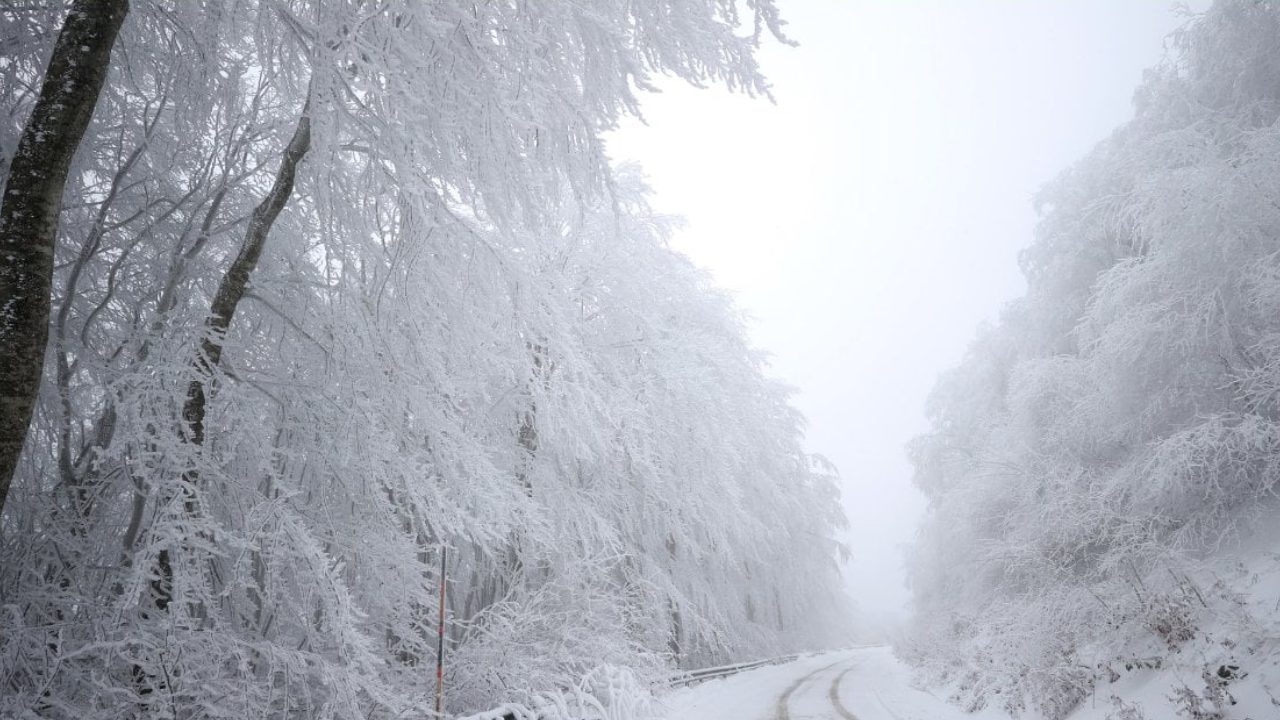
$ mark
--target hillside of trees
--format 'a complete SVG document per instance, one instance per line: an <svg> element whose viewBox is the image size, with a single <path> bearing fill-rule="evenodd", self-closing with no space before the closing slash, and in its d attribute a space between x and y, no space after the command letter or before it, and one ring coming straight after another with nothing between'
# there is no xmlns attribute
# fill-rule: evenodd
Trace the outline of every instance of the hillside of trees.
<svg viewBox="0 0 1280 720"><path fill-rule="evenodd" d="M1045 188L1036 200L1042 217L1034 240L1020 257L1028 291L979 334L963 363L940 380L930 404L932 430L911 445L917 484L929 498L929 513L911 559L916 622L902 652L969 708L992 705L1032 717L1063 718L1089 701L1102 707L1128 675L1178 667L1160 690L1171 705L1166 711L1139 708L1122 697L1112 702L1116 719L1271 717L1280 696L1274 546L1280 469L1280 6L1254 0L1221 0L1171 37L1167 61L1150 71L1134 96L1135 117ZM1249 710L1234 708L1236 682L1248 674L1261 701Z"/></svg>
<svg viewBox="0 0 1280 720"><path fill-rule="evenodd" d="M130 3L14 3L0 9L0 178L24 162L24 136L47 70L64 25L127 6L93 113L69 165L56 223L38 393L0 516L0 716L19 718L428 718L433 700L441 548L448 548L446 709L457 714L560 690L602 707L647 698L650 681L673 668L839 643L846 623L835 536L842 522L833 471L806 454L787 390L769 379L733 305L665 241L671 221L650 212L637 170L611 167L601 139L660 74L767 95L753 52L761 41L786 41L772 1L517 2L135 0ZM17 351L11 311L35 300L1 284L0 346ZM6 204L30 186L8 186ZM10 253L3 272L24 270Z"/></svg>

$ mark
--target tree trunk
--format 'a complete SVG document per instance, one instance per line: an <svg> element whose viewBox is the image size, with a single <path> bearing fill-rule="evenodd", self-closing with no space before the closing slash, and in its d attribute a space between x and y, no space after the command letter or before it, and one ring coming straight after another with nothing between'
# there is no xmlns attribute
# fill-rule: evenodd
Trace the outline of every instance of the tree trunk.
<svg viewBox="0 0 1280 720"><path fill-rule="evenodd" d="M198 447L203 447L207 397L206 383L220 360L225 336L240 302L248 290L249 280L261 254L274 223L292 195L297 169L310 147L309 89L308 100L304 106L293 136L286 147L270 192L252 212L244 241L239 252L218 285L206 322L207 332L193 361L198 377L190 382L183 406L181 436L184 441ZM151 588L153 605L160 613L167 613L173 600L174 557L168 547L158 553ZM200 514L198 463L184 469L178 490L182 494L185 513L190 517ZM134 664L133 673L141 706L148 709L155 690L155 681L142 666ZM191 615L203 619L208 610L198 600ZM266 573L266 567L255 565L253 573ZM209 562L208 568L217 580L217 569ZM166 675L161 686L168 686L173 679Z"/></svg>
<svg viewBox="0 0 1280 720"><path fill-rule="evenodd" d="M198 447L204 446L208 380L220 361L224 340L238 306L248 289L250 277L258 261L274 223L292 195L297 169L310 147L309 98L304 106L293 136L286 147L270 192L252 212L244 240L239 252L219 283L206 320L207 331L193 362L198 376L189 383L182 411L182 437L184 441ZM157 560L157 580L153 587L155 607L166 612L172 597L172 561L168 549L161 551ZM200 513L199 467L192 465L183 472L180 485L185 512L192 517Z"/></svg>
<svg viewBox="0 0 1280 720"><path fill-rule="evenodd" d="M293 136L286 148L271 191L252 213L241 249L219 284L206 323L209 331L202 341L199 355L194 362L200 375L190 383L183 409L183 417L188 442L203 446L207 375L220 363L224 338L240 302L247 291L250 277L257 264L271 228L292 194L297 168L310 147L309 98L304 107Z"/></svg>
<svg viewBox="0 0 1280 720"><path fill-rule="evenodd" d="M35 106L18 144L0 202L0 513L3 509L39 391L50 315L50 296L58 217L68 169L94 111L109 66L111 51L129 6L128 0L78 0L73 3L56 43Z"/></svg>

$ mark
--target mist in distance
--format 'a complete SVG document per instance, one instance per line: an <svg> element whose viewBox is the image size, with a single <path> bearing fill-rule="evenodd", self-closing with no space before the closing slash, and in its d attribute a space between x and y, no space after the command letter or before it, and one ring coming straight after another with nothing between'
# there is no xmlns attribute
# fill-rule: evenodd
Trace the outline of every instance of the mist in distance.
<svg viewBox="0 0 1280 720"><path fill-rule="evenodd" d="M608 138L610 155L642 164L659 209L687 219L673 244L708 270L750 316L750 337L770 355L770 372L798 390L795 401L808 420L807 446L839 467L853 559L847 568L847 586L869 628L902 621L909 602L902 562L924 508L904 449L908 440L926 429L924 403L939 374L960 362L980 323L995 321L1002 306L1026 289L1016 258L1031 241L1037 217L1032 199L1041 188L1132 115L1132 96L1145 71L1165 57L1168 34L1189 20L1185 12L1167 2L802 2L786 9L787 33L800 47L766 45L761 54L777 103L667 82L641 107L645 120L631 120Z"/></svg>

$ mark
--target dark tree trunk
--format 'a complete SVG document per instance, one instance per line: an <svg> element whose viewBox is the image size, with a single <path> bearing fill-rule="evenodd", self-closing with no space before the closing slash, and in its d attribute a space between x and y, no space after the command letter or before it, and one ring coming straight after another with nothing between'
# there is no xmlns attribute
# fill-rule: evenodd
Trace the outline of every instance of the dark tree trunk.
<svg viewBox="0 0 1280 720"><path fill-rule="evenodd" d="M210 371L219 364L225 336L240 302L248 289L250 277L258 262L271 228L292 194L297 168L310 147L309 100L304 107L293 136L285 149L282 161L269 194L252 212L244 241L238 254L219 283L206 323L209 331L203 340L195 365L199 371L198 378L190 383L183 409L183 417L188 442L203 446L206 396L206 379Z"/></svg>
<svg viewBox="0 0 1280 720"><path fill-rule="evenodd" d="M249 282L274 223L292 195L297 169L310 147L309 98L292 137L285 150L270 192L252 212L244 241L236 257L220 281L206 319L207 332L193 361L198 377L190 382L183 407L181 435L184 441L198 447L204 445L207 396L206 384L213 370L220 361L225 336L240 302L248 290ZM174 557L167 547L158 553L151 588L153 606L162 613L167 613L173 600ZM199 515L199 468L192 465L183 472L178 490L182 493L185 512L190 516ZM169 685L173 679L167 676L160 682L139 665L134 665L133 672L142 708L148 708L156 688ZM198 603L192 615L202 619L208 610ZM267 568L255 564L254 574L265 574ZM216 574L211 562L208 567Z"/></svg>
<svg viewBox="0 0 1280 720"><path fill-rule="evenodd" d="M111 51L129 6L128 0L78 0L73 3L56 42L35 106L18 144L0 202L0 513L3 508L25 439L39 389L50 316L50 295L58 216L69 166L92 115L109 67Z"/></svg>
<svg viewBox="0 0 1280 720"><path fill-rule="evenodd" d="M197 370L196 378L189 383L182 411L182 434L184 441L198 447L204 446L208 380L220 361L225 337L239 305L248 289L250 280L274 223L292 195L297 169L310 147L309 99L304 106L293 136L286 147L270 192L252 212L244 240L239 252L222 278L215 293L206 322L207 331L193 364ZM168 550L162 550L157 560L157 581L153 584L154 602L158 609L166 612L172 597L172 560ZM189 466L183 473L180 486L185 512L192 517L200 513L199 468Z"/></svg>

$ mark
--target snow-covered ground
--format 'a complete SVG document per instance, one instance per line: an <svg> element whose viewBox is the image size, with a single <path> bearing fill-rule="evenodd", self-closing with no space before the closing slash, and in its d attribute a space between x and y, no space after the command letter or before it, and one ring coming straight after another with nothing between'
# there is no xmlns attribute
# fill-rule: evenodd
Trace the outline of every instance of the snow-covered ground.
<svg viewBox="0 0 1280 720"><path fill-rule="evenodd" d="M1212 558L1197 578L1196 598L1202 598L1193 619L1197 635L1173 652L1152 642L1134 642L1104 666L1113 672L1096 684L1094 693L1070 714L1067 720L1171 720L1175 718L1245 720L1280 717L1280 555L1270 549L1280 545L1280 532L1262 533L1244 548ZM791 663L766 667L676 690L663 699L667 720L1008 720L996 702L972 715L945 701L946 689L922 689L913 685L911 670L895 657L888 646L872 646L803 657Z"/></svg>
<svg viewBox="0 0 1280 720"><path fill-rule="evenodd" d="M1111 682L1099 681L1092 697L1070 714L1067 720L1161 720L1165 718L1221 718L1225 720L1257 720L1280 717L1280 556L1273 549L1280 546L1280 527L1272 526L1241 547L1204 560L1204 567L1188 576L1187 582L1194 584L1196 601L1191 607L1195 636L1172 652L1155 641L1134 642L1108 666L1115 673Z"/></svg>
<svg viewBox="0 0 1280 720"><path fill-rule="evenodd" d="M910 682L910 670L894 657L889 647L876 646L803 657L791 663L763 668L673 691L665 700L667 720L903 720L1005 720L1000 714L990 710L975 714L965 714L942 698L913 687Z"/></svg>

